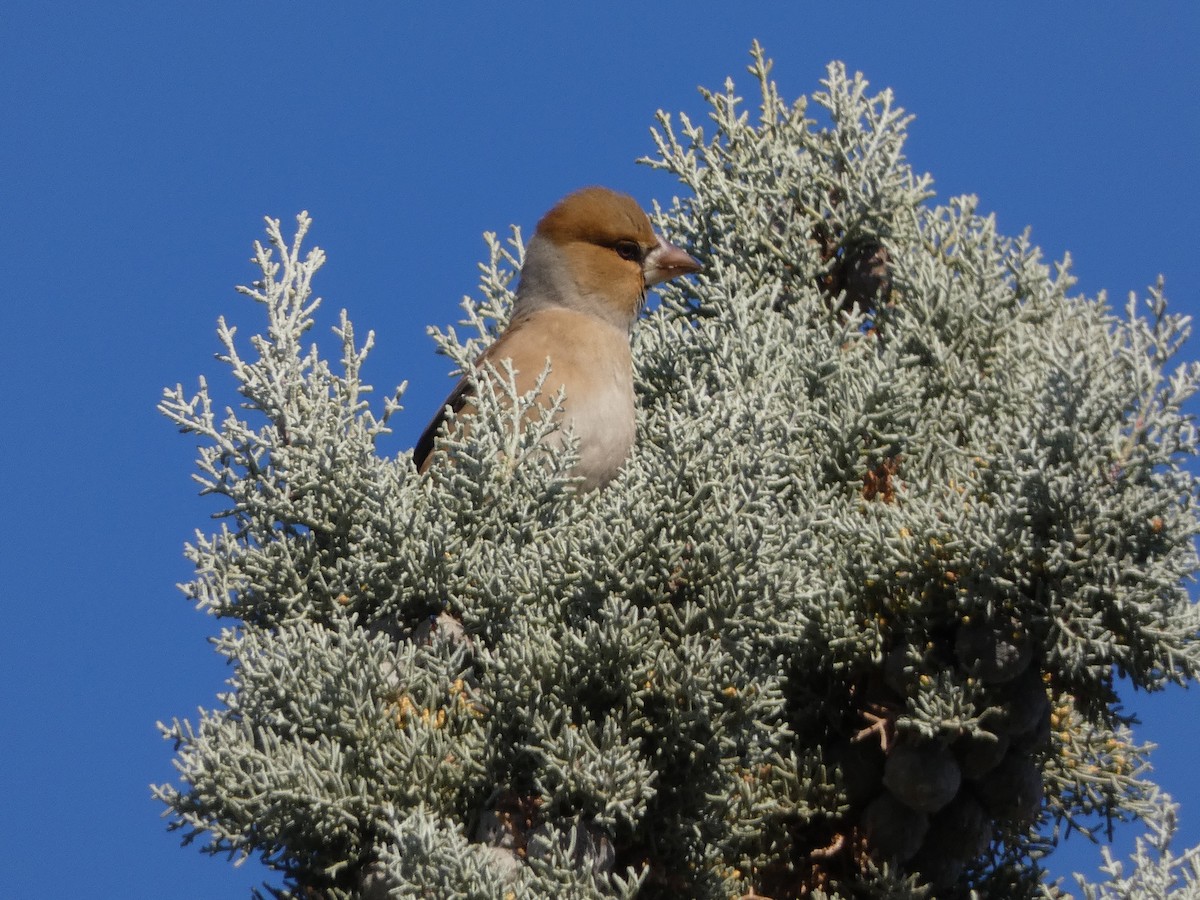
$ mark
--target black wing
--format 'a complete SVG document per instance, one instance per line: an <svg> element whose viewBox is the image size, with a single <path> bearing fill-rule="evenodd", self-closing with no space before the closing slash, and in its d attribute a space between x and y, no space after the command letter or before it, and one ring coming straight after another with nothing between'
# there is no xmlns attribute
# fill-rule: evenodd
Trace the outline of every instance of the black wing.
<svg viewBox="0 0 1200 900"><path fill-rule="evenodd" d="M472 393L470 379L464 375L441 406L418 440L413 450L413 459L418 471L424 471L434 447L438 433L446 419L448 409L456 414L460 412Z"/></svg>

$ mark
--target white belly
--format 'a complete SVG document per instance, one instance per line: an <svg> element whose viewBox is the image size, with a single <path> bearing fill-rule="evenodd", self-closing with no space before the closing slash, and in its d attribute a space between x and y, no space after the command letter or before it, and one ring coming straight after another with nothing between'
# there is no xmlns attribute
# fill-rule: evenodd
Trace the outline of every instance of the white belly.
<svg viewBox="0 0 1200 900"><path fill-rule="evenodd" d="M572 397L569 392L566 399L566 413L579 439L580 459L575 473L585 478L584 489L602 486L615 477L630 452L635 437L635 408L631 377L627 372L624 379L605 379L599 389L578 397Z"/></svg>

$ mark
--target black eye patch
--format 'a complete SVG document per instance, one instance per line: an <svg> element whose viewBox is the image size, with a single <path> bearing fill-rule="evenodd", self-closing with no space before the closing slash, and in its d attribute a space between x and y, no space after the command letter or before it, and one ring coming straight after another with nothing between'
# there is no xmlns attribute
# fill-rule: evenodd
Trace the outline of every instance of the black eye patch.
<svg viewBox="0 0 1200 900"><path fill-rule="evenodd" d="M639 244L635 241L623 239L616 241L613 245L614 251L623 259L634 261L641 262L643 257L643 251Z"/></svg>

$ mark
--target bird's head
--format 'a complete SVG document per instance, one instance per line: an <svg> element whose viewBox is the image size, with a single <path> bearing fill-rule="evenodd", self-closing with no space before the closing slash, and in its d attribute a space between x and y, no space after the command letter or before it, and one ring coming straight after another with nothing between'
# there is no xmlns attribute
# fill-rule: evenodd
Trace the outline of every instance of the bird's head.
<svg viewBox="0 0 1200 900"><path fill-rule="evenodd" d="M591 186L566 196L542 218L527 249L517 301L528 307L555 304L580 309L628 328L642 309L648 287L701 269L699 262L655 233L647 215L632 197L605 188Z"/></svg>

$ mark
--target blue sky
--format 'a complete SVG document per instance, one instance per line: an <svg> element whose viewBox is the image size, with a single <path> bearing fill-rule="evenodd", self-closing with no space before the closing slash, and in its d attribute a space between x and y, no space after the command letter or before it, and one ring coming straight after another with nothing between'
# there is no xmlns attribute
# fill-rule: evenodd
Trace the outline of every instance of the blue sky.
<svg viewBox="0 0 1200 900"><path fill-rule="evenodd" d="M7 504L0 554L8 579L7 624L0 633L0 880L6 897L242 898L265 872L204 857L166 832L146 785L172 779L171 747L158 739L154 722L213 705L227 672L206 642L215 624L190 608L173 585L190 577L180 546L211 512L189 481L194 447L154 411L163 386L216 374L216 317L256 328L256 309L232 290L255 276L247 260L265 214L291 221L304 208L316 219L311 238L330 255L316 285L324 301L321 341L340 308L378 340L366 374L380 389L411 381L391 450L410 446L451 384L424 327L456 321L460 297L473 291L484 231L531 225L554 200L575 187L597 182L667 202L677 185L633 161L654 149L648 133L657 107L703 115L697 84L716 88L731 74L753 102L747 50L757 37L775 60L775 77L788 98L813 91L830 59L843 59L916 115L907 152L915 168L932 173L939 198L974 192L1011 235L1028 226L1051 258L1071 251L1081 291L1122 300L1164 273L1175 310L1194 313L1200 301L1195 271L1200 242L1200 64L1200 8L1188 3L754 3L544 4L232 2L9 3L0 14L0 257L5 345L0 452ZM1138 736L1161 745L1154 759L1159 780L1183 805L1181 842L1200 843L1200 802L1190 777L1200 725L1194 690L1129 696L1125 707L1142 715ZM1059 869L1092 865L1096 851L1071 847Z"/></svg>

